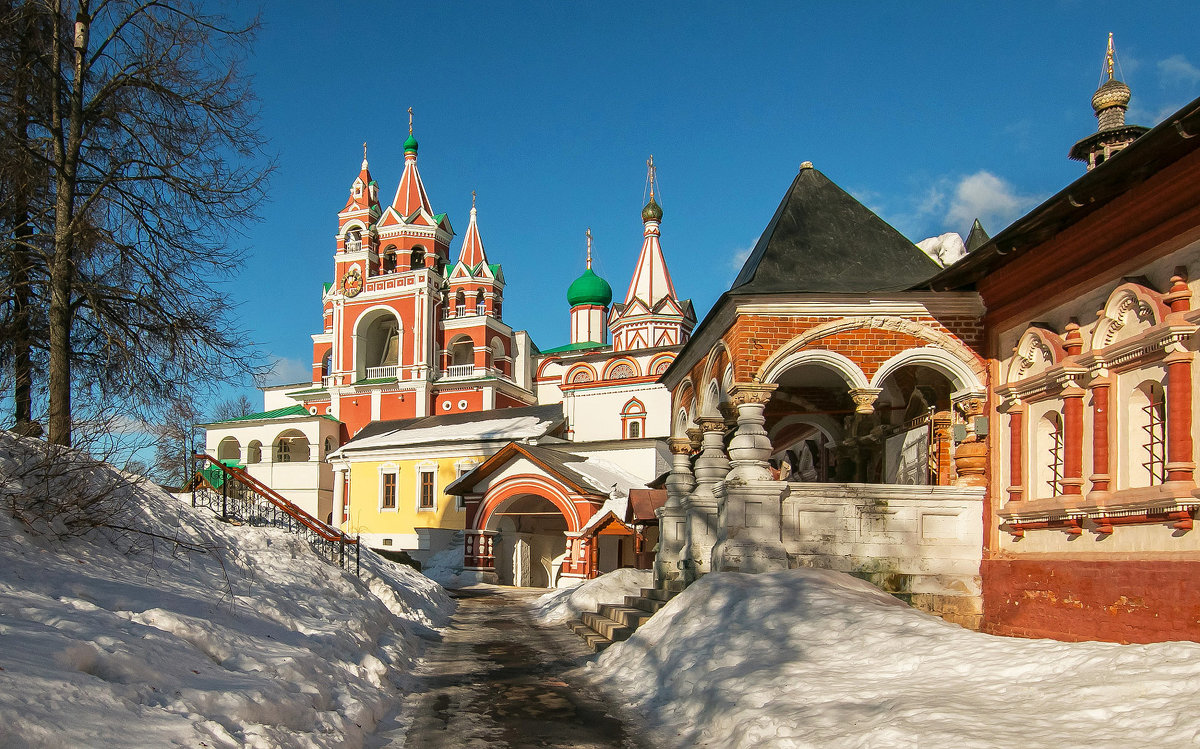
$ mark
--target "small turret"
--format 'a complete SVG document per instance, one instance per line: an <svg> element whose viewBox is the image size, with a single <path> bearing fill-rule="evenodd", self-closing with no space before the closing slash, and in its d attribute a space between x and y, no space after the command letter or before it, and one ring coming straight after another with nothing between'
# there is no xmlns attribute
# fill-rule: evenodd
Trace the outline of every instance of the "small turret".
<svg viewBox="0 0 1200 749"><path fill-rule="evenodd" d="M1091 102L1098 124L1097 132L1075 144L1068 155L1072 159L1086 162L1089 171L1126 147L1142 134L1148 131L1146 127L1125 124L1125 117L1131 98L1131 90L1126 84L1115 78L1115 53L1112 36L1110 32L1105 59L1104 73L1106 77L1093 95Z"/></svg>
<svg viewBox="0 0 1200 749"><path fill-rule="evenodd" d="M610 284L592 271L592 235L589 227L586 233L587 246L586 270L570 284L567 293L567 301L571 308L571 344L588 343L605 344L606 334L605 316L612 299L612 290Z"/></svg>

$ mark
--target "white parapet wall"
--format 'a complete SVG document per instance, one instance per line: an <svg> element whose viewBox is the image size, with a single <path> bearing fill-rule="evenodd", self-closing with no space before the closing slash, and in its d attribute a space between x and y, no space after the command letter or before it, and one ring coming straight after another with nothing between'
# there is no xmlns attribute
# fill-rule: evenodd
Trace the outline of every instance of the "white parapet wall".
<svg viewBox="0 0 1200 749"><path fill-rule="evenodd" d="M922 609L967 626L977 626L981 607L980 565L983 541L982 510L983 488L899 485L790 483L781 505L782 539L792 565L832 569L857 575Z"/></svg>

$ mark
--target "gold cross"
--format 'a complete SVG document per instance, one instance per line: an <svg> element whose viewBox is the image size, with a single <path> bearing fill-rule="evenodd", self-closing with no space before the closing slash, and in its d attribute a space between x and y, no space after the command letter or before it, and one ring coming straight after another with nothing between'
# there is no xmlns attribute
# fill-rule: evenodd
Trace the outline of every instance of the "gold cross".
<svg viewBox="0 0 1200 749"><path fill-rule="evenodd" d="M648 173L648 180L650 187L650 197L654 198L655 171L656 172L652 153L647 161Z"/></svg>
<svg viewBox="0 0 1200 749"><path fill-rule="evenodd" d="M587 253L586 268L591 270L592 262L591 254L592 244L592 234L589 226L586 231L587 245Z"/></svg>
<svg viewBox="0 0 1200 749"><path fill-rule="evenodd" d="M411 106L407 109L409 117L409 135L411 136L413 133L413 109Z"/></svg>
<svg viewBox="0 0 1200 749"><path fill-rule="evenodd" d="M476 205L476 191L472 190L472 209L475 209Z"/></svg>

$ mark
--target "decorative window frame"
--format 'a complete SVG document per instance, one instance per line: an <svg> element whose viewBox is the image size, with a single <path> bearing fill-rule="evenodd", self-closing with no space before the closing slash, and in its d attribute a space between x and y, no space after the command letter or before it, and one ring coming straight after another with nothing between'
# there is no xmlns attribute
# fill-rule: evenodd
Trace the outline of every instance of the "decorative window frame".
<svg viewBox="0 0 1200 749"><path fill-rule="evenodd" d="M378 469L377 494L377 510L381 513L398 513L399 502L400 472L399 466L394 463L389 462L380 465ZM393 484L396 494L392 506L385 506L385 476L390 476L394 478Z"/></svg>
<svg viewBox="0 0 1200 749"><path fill-rule="evenodd" d="M603 380L613 380L613 372L622 365L627 365L632 371L632 375L626 377L616 378L617 381L637 378L641 376L641 370L637 363L634 359L627 357L622 357L611 362L605 367Z"/></svg>
<svg viewBox="0 0 1200 749"><path fill-rule="evenodd" d="M574 366L569 369L566 374L563 381L566 384L587 384L594 383L597 379L597 374L595 368L589 364L582 363ZM586 379L576 379L580 373L587 373Z"/></svg>
<svg viewBox="0 0 1200 749"><path fill-rule="evenodd" d="M456 481L474 469L480 463L476 459L468 458L456 462L454 466L455 470L455 481ZM466 500L465 495L456 495L454 506L454 510L458 512L465 512L466 508Z"/></svg>
<svg viewBox="0 0 1200 749"><path fill-rule="evenodd" d="M438 509L438 479L439 467L437 463L432 461L425 461L416 466L414 472L414 510L419 513L436 513ZM423 506L422 499L423 478L427 475L432 475L430 496L431 506Z"/></svg>
<svg viewBox="0 0 1200 749"><path fill-rule="evenodd" d="M623 407L620 414L622 439L640 439L646 437L646 423L647 413L644 403L636 398L631 398ZM630 436L631 425L637 425L638 437Z"/></svg>

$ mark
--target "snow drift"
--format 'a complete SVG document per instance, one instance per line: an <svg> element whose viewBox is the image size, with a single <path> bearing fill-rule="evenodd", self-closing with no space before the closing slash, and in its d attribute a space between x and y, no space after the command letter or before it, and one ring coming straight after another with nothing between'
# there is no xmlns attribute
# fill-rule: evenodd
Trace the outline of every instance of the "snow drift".
<svg viewBox="0 0 1200 749"><path fill-rule="evenodd" d="M838 572L802 569L755 575L726 573L707 575L669 603L627 641L611 647L586 671L650 724L652 745L663 747L925 747L988 748L1013 744L1025 747L1191 747L1200 744L1200 643L1123 645L1002 638L969 631L913 609L864 582Z"/></svg>
<svg viewBox="0 0 1200 749"><path fill-rule="evenodd" d="M119 511L106 517L106 526L66 540L60 534L34 533L10 514L23 498L48 489L27 471L43 452L45 444L0 432L0 707L0 746L11 747L145 746L358 747L384 715L395 710L409 671L432 628L444 625L453 606L439 586L402 565L394 565L363 549L361 579L321 561L301 538L280 530L230 526L180 503L150 483L135 481L101 464L97 471L108 476ZM137 529L115 533L113 526Z"/></svg>
<svg viewBox="0 0 1200 749"><path fill-rule="evenodd" d="M584 611L596 611L601 603L622 604L626 595L637 595L641 588L653 587L653 572L649 570L619 569L576 585L551 591L538 598L534 603L534 616L541 624L560 624L579 617Z"/></svg>

